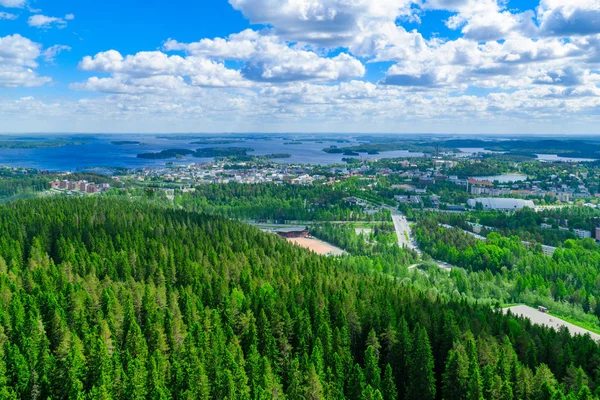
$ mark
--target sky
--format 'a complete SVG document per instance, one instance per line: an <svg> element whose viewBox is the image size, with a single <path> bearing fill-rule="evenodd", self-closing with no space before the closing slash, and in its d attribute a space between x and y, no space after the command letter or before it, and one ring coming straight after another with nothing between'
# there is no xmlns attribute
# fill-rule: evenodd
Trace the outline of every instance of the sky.
<svg viewBox="0 0 600 400"><path fill-rule="evenodd" d="M231 0L171 1L141 0L90 2L70 0L0 0L0 132L162 133L177 132L272 132L522 134L600 134L600 0Z"/></svg>

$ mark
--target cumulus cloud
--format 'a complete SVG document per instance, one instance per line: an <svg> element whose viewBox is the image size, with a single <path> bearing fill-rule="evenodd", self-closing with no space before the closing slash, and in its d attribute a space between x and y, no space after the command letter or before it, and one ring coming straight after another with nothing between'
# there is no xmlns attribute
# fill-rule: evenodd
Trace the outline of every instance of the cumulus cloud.
<svg viewBox="0 0 600 400"><path fill-rule="evenodd" d="M86 80L71 84L72 89L99 92L104 95L62 105L71 108L64 116L74 121L92 114L100 120L145 121L152 130L166 122L170 127L187 120L193 128L200 122L209 122L220 130L234 130L231 124L240 123L244 131L271 121L279 126L305 126L312 120L316 126L344 127L351 129L381 127L422 126L422 121L435 121L428 131L458 126L491 126L496 122L502 127L544 121L573 121L597 118L600 107L600 28L598 0L540 0L539 6L530 10L514 10L506 0L228 0L252 23L264 26L259 30L249 29L220 38L201 38L188 44L168 38L159 51L142 51L127 55L112 49L84 57L79 64L80 69L91 74ZM49 61L68 47L57 45L45 49L31 41L11 39L10 45L0 43L0 85L41 84L46 79L35 74L39 58ZM447 15L444 22L459 37L450 39L424 31L419 23L439 14ZM57 111L49 104L30 99L4 105L10 108L19 104L40 112ZM63 26L75 17L69 14L62 18L40 17L37 27ZM480 88L486 90L469 92L468 88Z"/></svg>
<svg viewBox="0 0 600 400"><path fill-rule="evenodd" d="M6 12L0 12L0 20L14 20L18 18L18 16L17 15Z"/></svg>
<svg viewBox="0 0 600 400"><path fill-rule="evenodd" d="M244 65L241 70L242 74L248 79L256 81L279 82L309 80L343 80L363 76L365 72L363 64L355 58L345 53L339 54L333 57L322 57L312 51L290 46L273 35L263 35L255 31L247 30L237 34L231 35L228 39L204 39L195 43L185 44L172 40L168 40L163 47L167 50L183 50L193 55L220 59L242 61Z"/></svg>
<svg viewBox="0 0 600 400"><path fill-rule="evenodd" d="M408 17L414 15L411 6L413 0L283 0L229 0L230 4L236 9L242 12L252 23L271 25L278 34L288 40L312 43L321 46L349 46L371 29L394 21L401 16Z"/></svg>
<svg viewBox="0 0 600 400"><path fill-rule="evenodd" d="M30 40L20 35L16 34L3 37L0 37L0 87L11 87L24 86L26 87L39 86L50 81L50 78L46 77L38 76L34 69L38 67L37 59L41 53L41 45Z"/></svg>
<svg viewBox="0 0 600 400"><path fill-rule="evenodd" d="M464 38L480 42L504 39L513 36L523 34L529 35L534 34L537 29L534 21L535 13L531 10L520 13L514 13L506 8L506 3L498 0L424 0L423 10L444 10L453 13L445 22L447 27L454 30L460 29Z"/></svg>
<svg viewBox="0 0 600 400"><path fill-rule="evenodd" d="M87 55L79 64L80 69L87 71L112 74L109 78L90 77L87 82L73 85L76 89L123 93L143 92L143 93L187 90L191 87L247 87L252 84L242 77L239 71L226 68L224 64L204 58L192 56L186 57L175 55L170 56L160 51L142 52L124 57L118 52L114 50L99 53L92 57Z"/></svg>
<svg viewBox="0 0 600 400"><path fill-rule="evenodd" d="M541 0L538 10L538 17L542 34L555 36L576 35L586 35L600 33L600 3L596 0L571 0L567 1L559 0Z"/></svg>
<svg viewBox="0 0 600 400"><path fill-rule="evenodd" d="M67 21L75 19L73 14L68 14L63 18L46 16L41 14L37 14L32 16L28 20L28 25L32 27L39 28L47 29L55 26L59 28L63 28L67 25Z"/></svg>
<svg viewBox="0 0 600 400"><path fill-rule="evenodd" d="M0 0L0 6L8 8L22 8L26 5L26 0Z"/></svg>
<svg viewBox="0 0 600 400"><path fill-rule="evenodd" d="M36 68L38 65L36 61L40 54L41 45L30 40L18 34L0 37L0 64L5 65L16 65L26 67Z"/></svg>

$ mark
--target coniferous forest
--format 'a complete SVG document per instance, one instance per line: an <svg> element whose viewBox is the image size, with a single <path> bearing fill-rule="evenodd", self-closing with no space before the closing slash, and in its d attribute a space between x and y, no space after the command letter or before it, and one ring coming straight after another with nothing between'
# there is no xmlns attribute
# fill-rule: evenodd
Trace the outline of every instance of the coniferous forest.
<svg viewBox="0 0 600 400"><path fill-rule="evenodd" d="M587 336L570 336L566 329L556 332L474 302L453 299L360 265L361 258L326 258L294 246L275 236L226 218L111 199L56 199L20 201L0 207L0 399L9 399L341 399L474 400L487 399L594 399L599 391L600 347Z"/></svg>

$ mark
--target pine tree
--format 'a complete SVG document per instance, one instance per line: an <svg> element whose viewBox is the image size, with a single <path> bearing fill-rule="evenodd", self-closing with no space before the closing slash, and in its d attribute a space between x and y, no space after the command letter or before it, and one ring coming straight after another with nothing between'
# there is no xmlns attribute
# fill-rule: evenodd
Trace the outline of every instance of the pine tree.
<svg viewBox="0 0 600 400"><path fill-rule="evenodd" d="M500 399L498 400L513 400L513 393L510 382L506 380L502 383L500 394Z"/></svg>
<svg viewBox="0 0 600 400"><path fill-rule="evenodd" d="M323 387L319 377L313 364L311 362L309 369L309 374L307 378L306 389L305 394L305 398L309 400L320 400L324 399L323 391Z"/></svg>
<svg viewBox="0 0 600 400"><path fill-rule="evenodd" d="M298 359L294 358L290 364L288 375L288 384L286 394L287 399L292 400L303 400L304 391L302 385L302 378Z"/></svg>
<svg viewBox="0 0 600 400"><path fill-rule="evenodd" d="M396 387L392 369L390 365L391 364L387 364L385 369L384 376L382 381L381 388L382 395L384 400L396 400L398 396L398 391Z"/></svg>
<svg viewBox="0 0 600 400"><path fill-rule="evenodd" d="M365 352L365 367L364 371L365 379L366 383L376 390L380 388L381 378L381 372L379 366L378 353L372 345L369 345Z"/></svg>
<svg viewBox="0 0 600 400"><path fill-rule="evenodd" d="M355 364L349 376L347 392L349 398L356 399L362 398L361 397L364 389L366 385L363 373L359 364Z"/></svg>
<svg viewBox="0 0 600 400"><path fill-rule="evenodd" d="M537 400L551 400L554 395L556 391L552 388L548 382L543 382L540 387L540 389L536 395L535 398Z"/></svg>
<svg viewBox="0 0 600 400"><path fill-rule="evenodd" d="M4 350L2 345L0 345L0 398L8 400L16 400L17 398L16 394L7 384L7 380L6 369L4 361ZM3 331L0 327L0 344L2 341Z"/></svg>
<svg viewBox="0 0 600 400"><path fill-rule="evenodd" d="M407 385L406 400L431 400L435 399L436 389L434 370L434 362L428 336L424 328L416 325L413 336L413 350L411 356L411 362L409 376L409 381Z"/></svg>
<svg viewBox="0 0 600 400"><path fill-rule="evenodd" d="M399 391L406 392L410 372L412 348L412 335L404 316L401 316L396 337L396 342L393 348L392 368L396 375L396 386Z"/></svg>
<svg viewBox="0 0 600 400"><path fill-rule="evenodd" d="M581 387L581 388L577 394L577 400L592 400L593 398L593 396L588 386L585 385Z"/></svg>
<svg viewBox="0 0 600 400"><path fill-rule="evenodd" d="M127 381L125 391L126 399L135 400L145 400L147 393L147 372L143 363L137 357L128 363L127 372Z"/></svg>
<svg viewBox="0 0 600 400"><path fill-rule="evenodd" d="M443 386L442 391L443 398L447 400L455 399L458 400L466 400L467 398L469 378L469 364L467 355L463 346L461 345L455 345L453 349L449 352L448 360L447 361L442 383Z"/></svg>
<svg viewBox="0 0 600 400"><path fill-rule="evenodd" d="M149 361L148 382L149 392L148 397L153 400L166 400L172 397L167 386L165 380L167 377L167 362L157 349L155 350Z"/></svg>
<svg viewBox="0 0 600 400"><path fill-rule="evenodd" d="M470 368L472 371L469 377L468 384L467 394L466 398L469 400L481 400L483 397L483 384L478 365L475 367Z"/></svg>

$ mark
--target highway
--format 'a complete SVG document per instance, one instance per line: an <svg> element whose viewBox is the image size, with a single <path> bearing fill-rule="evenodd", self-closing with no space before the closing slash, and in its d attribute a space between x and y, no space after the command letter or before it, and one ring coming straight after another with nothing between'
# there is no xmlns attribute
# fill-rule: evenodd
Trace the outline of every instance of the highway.
<svg viewBox="0 0 600 400"><path fill-rule="evenodd" d="M415 245L411 232L409 224L405 216L397 211L395 208L389 207L396 232L398 240L398 245L402 248L406 247L412 249L416 251L420 254L420 252Z"/></svg>

